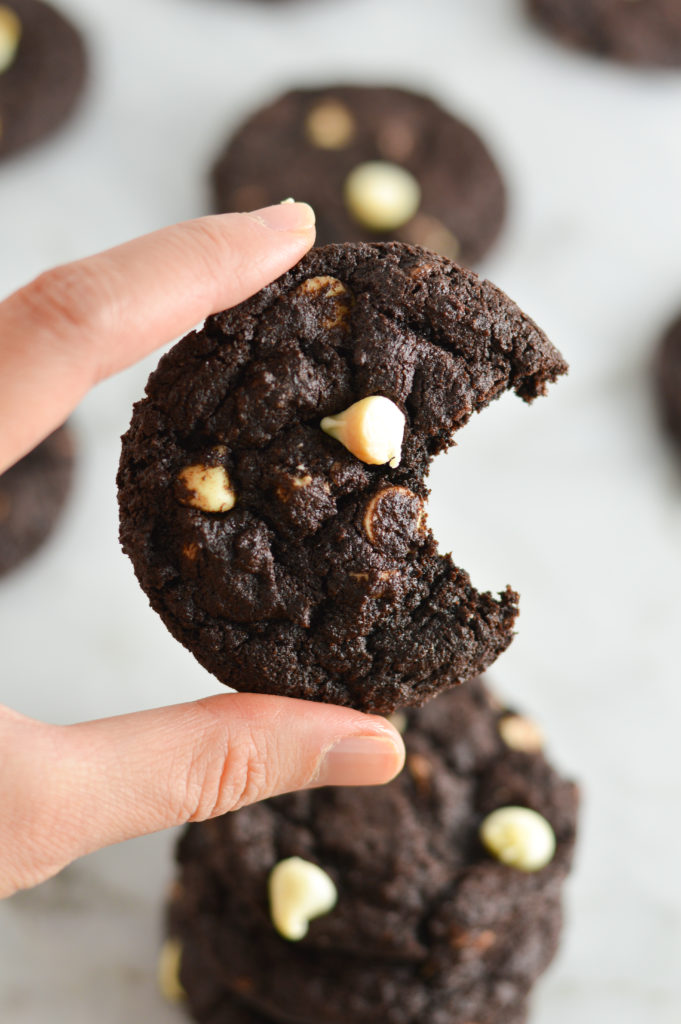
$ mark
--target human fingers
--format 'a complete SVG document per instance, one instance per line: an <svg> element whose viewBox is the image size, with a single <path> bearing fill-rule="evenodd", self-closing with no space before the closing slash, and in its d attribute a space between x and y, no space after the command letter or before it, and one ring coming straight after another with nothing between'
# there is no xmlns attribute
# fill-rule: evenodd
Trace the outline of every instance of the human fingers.
<svg viewBox="0 0 681 1024"><path fill-rule="evenodd" d="M404 757L403 740L387 720L345 708L261 694L225 694L186 704L65 727L43 725L5 710L0 712L0 773L4 806L0 824L0 897L48 878L75 858L106 845L182 823L206 819L280 793L325 785L367 785L387 782L401 769Z"/></svg>
<svg viewBox="0 0 681 1024"><path fill-rule="evenodd" d="M94 384L190 329L205 316L243 301L297 262L314 242L314 213L306 203L285 203L248 214L225 214L189 221L167 228L82 260L51 269L0 303L0 472L24 454L66 418L73 407Z"/></svg>

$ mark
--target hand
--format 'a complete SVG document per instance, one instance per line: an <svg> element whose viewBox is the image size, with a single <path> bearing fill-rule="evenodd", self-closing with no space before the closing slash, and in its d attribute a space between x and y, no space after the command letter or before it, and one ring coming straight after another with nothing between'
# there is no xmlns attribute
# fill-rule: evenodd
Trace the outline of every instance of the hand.
<svg viewBox="0 0 681 1024"><path fill-rule="evenodd" d="M0 706L0 898L52 876L73 859L105 845L181 823L209 818L276 794L312 786L385 783L401 769L404 753L401 737L385 719L334 706L259 694L225 694L187 704L64 727L39 723ZM307 251L314 239L314 213L305 204L285 204L253 213L213 216L165 229L88 259L50 270L0 304L0 472L28 451L62 421L90 387L194 326L206 315L242 301L289 268Z"/></svg>

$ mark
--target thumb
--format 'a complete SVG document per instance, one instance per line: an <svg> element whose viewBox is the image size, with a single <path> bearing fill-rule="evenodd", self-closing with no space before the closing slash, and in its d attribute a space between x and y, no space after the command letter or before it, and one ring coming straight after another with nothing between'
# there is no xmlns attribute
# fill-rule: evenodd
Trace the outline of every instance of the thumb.
<svg viewBox="0 0 681 1024"><path fill-rule="evenodd" d="M386 719L331 705L260 694L225 694L186 704L65 727L47 726L14 716L4 726L3 739L20 736L13 778L11 741L2 762L3 784L20 797L22 813L0 845L0 859L9 862L15 888L37 883L85 853L126 839L190 821L203 820L277 794L321 785L367 785L388 782L402 767L405 752L400 736ZM4 891L0 873L0 896Z"/></svg>

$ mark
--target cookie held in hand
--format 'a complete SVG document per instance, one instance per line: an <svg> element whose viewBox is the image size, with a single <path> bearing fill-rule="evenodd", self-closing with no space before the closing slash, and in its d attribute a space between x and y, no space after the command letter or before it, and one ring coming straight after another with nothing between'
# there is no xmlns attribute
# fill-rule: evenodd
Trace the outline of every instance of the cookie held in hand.
<svg viewBox="0 0 681 1024"><path fill-rule="evenodd" d="M534 323L494 285L428 251L395 243L356 243L313 249L297 266L240 306L208 318L202 329L187 336L160 360L124 438L118 481L123 546L152 605L170 630L212 674L233 688L325 701L377 712L420 703L441 690L480 673L509 645L517 612L517 595L509 588L498 598L475 590L467 573L439 552L425 517L426 477L431 458L448 447L469 417L509 388L529 402L568 368L560 355Z"/></svg>

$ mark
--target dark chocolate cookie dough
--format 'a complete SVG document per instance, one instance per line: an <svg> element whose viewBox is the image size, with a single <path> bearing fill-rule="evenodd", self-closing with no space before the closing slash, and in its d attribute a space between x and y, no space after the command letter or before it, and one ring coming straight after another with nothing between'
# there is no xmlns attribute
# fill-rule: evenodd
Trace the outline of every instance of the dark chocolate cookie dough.
<svg viewBox="0 0 681 1024"><path fill-rule="evenodd" d="M178 847L180 874L171 901L168 931L179 948L180 976L192 1015L203 1024L440 1024L519 1024L525 1020L529 990L555 954L561 927L561 887L572 861L578 796L574 785L558 776L540 751L533 722L500 709L480 682L475 681L407 715L405 772L386 787L323 789L277 798L187 829ZM512 826L487 848L480 839L488 834L491 813L511 815ZM291 857L298 885L293 898L280 882L284 872L291 872ZM326 892L317 875L320 869L331 883L330 898L320 904L315 896ZM546 833L550 840L535 858L537 836Z"/></svg>
<svg viewBox="0 0 681 1024"><path fill-rule="evenodd" d="M670 327L664 336L658 348L654 365L654 375L661 416L665 426L681 451L681 316Z"/></svg>
<svg viewBox="0 0 681 1024"><path fill-rule="evenodd" d="M466 264L479 260L496 238L504 217L505 191L499 172L481 140L472 130L424 96L393 88L337 86L326 89L292 91L252 116L233 136L212 171L217 207L225 211L255 209L291 196L311 203L317 213L317 243L392 239L423 246Z"/></svg>
<svg viewBox="0 0 681 1024"><path fill-rule="evenodd" d="M73 441L70 429L63 425L31 452L0 476L0 575L12 569L34 552L47 537L56 523L70 488L73 465Z"/></svg>
<svg viewBox="0 0 681 1024"><path fill-rule="evenodd" d="M468 575L439 553L425 520L426 476L431 457L451 445L453 432L507 388L529 402L567 367L540 329L496 287L434 254L400 244L357 244L314 249L292 270L237 308L208 318L203 329L186 337L159 362L124 440L118 480L122 544L151 603L169 629L219 680L238 689L270 692L387 712L400 705L418 704L445 687L476 675L511 643L518 596L508 588L498 599L474 589ZM393 447L377 455L361 447L386 430Z"/></svg>
<svg viewBox="0 0 681 1024"><path fill-rule="evenodd" d="M681 3L677 0L528 0L529 8L539 22L565 42L593 51L601 55L633 63L648 65L681 66Z"/></svg>
<svg viewBox="0 0 681 1024"><path fill-rule="evenodd" d="M0 157L33 143L56 128L72 111L81 93L86 73L86 56L82 40L73 26L51 6L39 0L6 0L0 3Z"/></svg>

